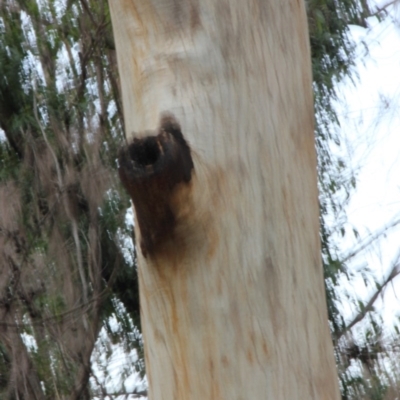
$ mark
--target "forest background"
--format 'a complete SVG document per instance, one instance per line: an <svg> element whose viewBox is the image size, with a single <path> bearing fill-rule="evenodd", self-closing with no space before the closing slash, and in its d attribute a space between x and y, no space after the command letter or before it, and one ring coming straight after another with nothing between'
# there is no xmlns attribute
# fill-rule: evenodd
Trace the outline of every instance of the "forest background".
<svg viewBox="0 0 400 400"><path fill-rule="evenodd" d="M0 383L0 399L130 399L147 397L141 331L131 204L119 182L117 171L117 153L124 140L122 106L114 43L107 0L0 0ZM400 332L395 317L383 330L383 313L375 307L385 290L400 272L398 255L386 260L377 273L376 260L366 257L400 222L395 216L371 232L359 229L347 219L349 203L357 191L359 167L348 151L349 139L340 124L346 100L342 90L343 84L357 86L360 82L354 63L369 54L370 43L364 39L364 55L356 44L357 30L368 31L372 24L394 22L395 1L378 7L363 0L308 0L307 4L313 67L320 202L320 234L330 324L343 399L395 399L400 390L398 353ZM367 150L372 133L360 141Z"/></svg>

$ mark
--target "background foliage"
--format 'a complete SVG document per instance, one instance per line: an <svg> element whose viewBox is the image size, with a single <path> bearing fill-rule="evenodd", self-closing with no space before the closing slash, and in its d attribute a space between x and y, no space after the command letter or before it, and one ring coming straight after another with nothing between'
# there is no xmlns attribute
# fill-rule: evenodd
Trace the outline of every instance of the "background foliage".
<svg viewBox="0 0 400 400"><path fill-rule="evenodd" d="M1 170L0 175L0 362L0 397L6 399L87 399L105 391L93 366L97 354L111 354L111 345L118 342L126 353L138 349L125 374L131 374L133 368L140 372L143 368L140 349L138 289L135 268L135 253L126 244L131 232L125 221L129 201L119 186L116 174L116 152L123 139L121 106L114 48L108 6L105 1L21 1L0 1L0 125L3 135L0 145ZM109 361L106 357L102 362L106 365Z"/></svg>
<svg viewBox="0 0 400 400"><path fill-rule="evenodd" d="M0 399L81 399L138 397L145 392L144 368L141 342L135 250L131 240L132 228L127 212L130 202L119 184L116 172L116 153L124 139L121 98L108 4L105 0L0 0L0 243ZM346 323L341 311L340 279L351 279L346 260L339 256L337 234L344 235L345 208L356 183L355 176L333 148L342 142L334 105L337 98L337 85L343 78L353 75L354 48L348 34L349 23L365 26L370 10L365 0L308 0L307 5L313 66L321 214L321 238L330 322L335 348L343 399L384 399L396 390L395 370L388 357L395 347L380 340L379 321L371 312L373 304L359 304L359 312L350 323ZM351 328L368 317L369 321L365 326L365 338L355 340ZM388 280L377 285L376 297L397 272L394 266Z"/></svg>

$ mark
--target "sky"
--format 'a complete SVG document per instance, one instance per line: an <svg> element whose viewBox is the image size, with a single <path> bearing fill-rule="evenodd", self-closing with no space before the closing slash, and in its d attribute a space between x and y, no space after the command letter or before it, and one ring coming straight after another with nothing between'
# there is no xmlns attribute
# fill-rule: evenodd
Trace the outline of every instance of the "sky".
<svg viewBox="0 0 400 400"><path fill-rule="evenodd" d="M343 148L344 154L357 176L357 187L352 195L347 211L348 221L347 228L355 227L364 239L400 218L400 7L389 7L390 17L381 23L374 17L369 19L367 28L351 26L351 34L357 44L357 59L356 72L358 76L353 83L348 80L341 85L338 110L344 144ZM350 268L357 269L367 265L373 272L377 280L381 282L388 272L400 249L400 229L392 229L387 232L386 237L376 243L350 263ZM388 331L395 317L400 315L400 278L385 290L384 298L375 304L382 314ZM356 291L364 299L368 299L375 287L370 279L367 288L361 279L351 287L347 287L347 291ZM343 255L352 250L357 242L356 238L347 237L343 243ZM351 320L352 311L350 307L347 315Z"/></svg>

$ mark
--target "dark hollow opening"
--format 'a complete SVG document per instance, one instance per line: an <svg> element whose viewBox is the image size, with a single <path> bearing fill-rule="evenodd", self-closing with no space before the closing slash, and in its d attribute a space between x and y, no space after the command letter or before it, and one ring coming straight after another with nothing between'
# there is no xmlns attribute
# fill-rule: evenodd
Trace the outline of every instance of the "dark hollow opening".
<svg viewBox="0 0 400 400"><path fill-rule="evenodd" d="M155 164L158 159L160 155L160 149L156 137L153 136L141 139L135 141L131 144L129 153L132 160L137 164L144 167L146 166Z"/></svg>

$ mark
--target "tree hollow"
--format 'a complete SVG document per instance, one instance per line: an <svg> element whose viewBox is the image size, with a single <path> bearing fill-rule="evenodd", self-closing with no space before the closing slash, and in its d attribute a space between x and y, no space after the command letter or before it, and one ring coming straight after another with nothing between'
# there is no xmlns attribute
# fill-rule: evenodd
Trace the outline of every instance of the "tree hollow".
<svg viewBox="0 0 400 400"><path fill-rule="evenodd" d="M129 144L121 149L119 156L119 173L121 181L130 195L134 205L141 235L140 243L142 252L145 256L154 254L159 246L167 240L173 239L176 222L176 214L171 202L177 188L190 182L192 173L194 167L189 147L184 138L179 124L172 115L162 117L159 130L156 135L149 135L142 138L136 138Z"/></svg>

